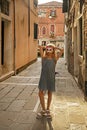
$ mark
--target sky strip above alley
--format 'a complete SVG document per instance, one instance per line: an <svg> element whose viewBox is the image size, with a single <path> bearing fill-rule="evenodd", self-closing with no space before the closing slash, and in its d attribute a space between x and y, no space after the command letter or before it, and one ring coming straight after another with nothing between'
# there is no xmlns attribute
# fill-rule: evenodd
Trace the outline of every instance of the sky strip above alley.
<svg viewBox="0 0 87 130"><path fill-rule="evenodd" d="M62 2L62 0L38 0L38 4L46 3L49 2L53 1Z"/></svg>

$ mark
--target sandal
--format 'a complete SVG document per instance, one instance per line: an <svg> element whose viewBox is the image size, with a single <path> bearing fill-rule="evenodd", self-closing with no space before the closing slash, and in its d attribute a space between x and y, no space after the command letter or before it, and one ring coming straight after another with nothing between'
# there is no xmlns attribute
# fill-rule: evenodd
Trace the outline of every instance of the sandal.
<svg viewBox="0 0 87 130"><path fill-rule="evenodd" d="M52 117L50 113L50 110L46 110L47 116L48 119L52 119Z"/></svg>
<svg viewBox="0 0 87 130"><path fill-rule="evenodd" d="M42 116L47 116L47 115L46 111L42 110L41 112L37 113L37 117L36 118L38 119L44 117Z"/></svg>

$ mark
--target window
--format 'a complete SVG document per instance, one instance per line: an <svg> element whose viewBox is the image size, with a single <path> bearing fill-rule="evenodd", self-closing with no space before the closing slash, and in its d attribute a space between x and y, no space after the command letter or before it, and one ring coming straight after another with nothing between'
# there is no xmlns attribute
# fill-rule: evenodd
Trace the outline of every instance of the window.
<svg viewBox="0 0 87 130"><path fill-rule="evenodd" d="M37 39L38 33L38 24L34 23L34 39Z"/></svg>
<svg viewBox="0 0 87 130"><path fill-rule="evenodd" d="M54 37L54 25L51 25L50 32L50 37Z"/></svg>
<svg viewBox="0 0 87 130"><path fill-rule="evenodd" d="M41 14L41 11L38 11L38 16L42 15Z"/></svg>
<svg viewBox="0 0 87 130"><path fill-rule="evenodd" d="M79 0L80 4L80 13L82 13L82 8L84 1L85 0Z"/></svg>
<svg viewBox="0 0 87 130"><path fill-rule="evenodd" d="M80 29L80 55L82 55L82 19L81 17L79 21Z"/></svg>
<svg viewBox="0 0 87 130"><path fill-rule="evenodd" d="M62 11L64 13L68 11L67 9L68 7L68 0L63 0L63 4Z"/></svg>
<svg viewBox="0 0 87 130"><path fill-rule="evenodd" d="M56 17L56 10L51 10L50 12L50 16L55 17Z"/></svg>
<svg viewBox="0 0 87 130"><path fill-rule="evenodd" d="M1 26L1 64L4 65L4 21L2 21Z"/></svg>
<svg viewBox="0 0 87 130"><path fill-rule="evenodd" d="M37 0L34 0L34 5L36 8L38 4Z"/></svg>
<svg viewBox="0 0 87 130"><path fill-rule="evenodd" d="M46 46L46 41L42 41L42 46Z"/></svg>
<svg viewBox="0 0 87 130"><path fill-rule="evenodd" d="M51 25L51 32L54 32L54 25Z"/></svg>
<svg viewBox="0 0 87 130"><path fill-rule="evenodd" d="M46 11L45 10L41 10L41 8L38 12L38 17L46 17Z"/></svg>
<svg viewBox="0 0 87 130"><path fill-rule="evenodd" d="M43 27L42 32L42 34L46 34L46 29L47 28Z"/></svg>
<svg viewBox="0 0 87 130"><path fill-rule="evenodd" d="M5 14L8 15L9 15L9 4L8 0L0 0L0 11Z"/></svg>

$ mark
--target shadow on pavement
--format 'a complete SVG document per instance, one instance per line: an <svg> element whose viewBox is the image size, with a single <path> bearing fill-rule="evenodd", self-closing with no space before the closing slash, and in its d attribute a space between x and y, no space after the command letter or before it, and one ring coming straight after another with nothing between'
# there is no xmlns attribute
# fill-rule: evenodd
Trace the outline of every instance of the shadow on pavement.
<svg viewBox="0 0 87 130"><path fill-rule="evenodd" d="M45 118L47 117L43 117L39 119L36 119L36 121L34 125L32 130L54 130L52 124L52 120L50 119Z"/></svg>

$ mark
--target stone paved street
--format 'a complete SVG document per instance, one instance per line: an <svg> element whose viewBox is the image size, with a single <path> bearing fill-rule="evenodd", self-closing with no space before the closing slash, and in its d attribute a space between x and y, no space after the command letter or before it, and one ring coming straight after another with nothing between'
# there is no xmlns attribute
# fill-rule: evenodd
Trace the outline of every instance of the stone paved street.
<svg viewBox="0 0 87 130"><path fill-rule="evenodd" d="M58 62L56 67L56 71L58 71L58 74L56 76L56 91L57 92L53 93L53 98L51 106L52 116L53 117L52 121L49 120L45 118L43 118L39 120L36 119L36 114L40 109L38 97L38 85L41 69L41 62L39 58L38 61L31 65L23 71L18 74L19 75L13 76L2 82L0 82L0 130L87 130L87 102L85 102L83 93L82 92L77 85L75 81L71 75L68 72L63 58L60 58ZM47 99L47 95L45 95L45 100Z"/></svg>

